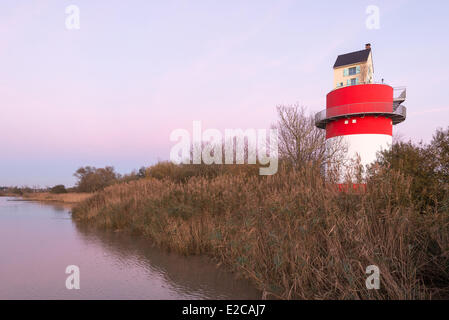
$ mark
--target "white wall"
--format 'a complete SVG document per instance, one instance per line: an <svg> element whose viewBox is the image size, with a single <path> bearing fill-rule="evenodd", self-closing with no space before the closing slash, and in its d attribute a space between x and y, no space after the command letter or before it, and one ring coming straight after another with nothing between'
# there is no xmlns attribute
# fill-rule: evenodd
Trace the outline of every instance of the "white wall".
<svg viewBox="0 0 449 320"><path fill-rule="evenodd" d="M346 160L355 159L358 153L360 157L361 163L364 167L369 164L373 163L377 159L376 153L382 150L385 150L391 148L392 142L392 136L388 135L380 134L354 134L350 135L343 136L344 142L347 143L348 149ZM338 137L334 137L327 140L330 142L334 139L340 138ZM344 175L344 171L342 174Z"/></svg>

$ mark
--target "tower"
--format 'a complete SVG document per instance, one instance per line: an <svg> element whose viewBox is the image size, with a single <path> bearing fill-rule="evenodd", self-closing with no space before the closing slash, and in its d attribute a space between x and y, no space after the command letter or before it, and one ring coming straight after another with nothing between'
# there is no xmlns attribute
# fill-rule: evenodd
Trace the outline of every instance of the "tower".
<svg viewBox="0 0 449 320"><path fill-rule="evenodd" d="M352 160L357 154L363 166L372 163L376 158L377 152L389 148L392 143L392 136L393 126L404 121L406 117L406 107L402 105L406 97L406 88L395 88L383 83L375 83L373 77L374 69L373 65L371 45L367 44L363 50L337 56L334 66L334 89L327 94L326 101L326 109L315 115L315 123L318 128L325 129L327 142L342 136L348 147L347 158Z"/></svg>

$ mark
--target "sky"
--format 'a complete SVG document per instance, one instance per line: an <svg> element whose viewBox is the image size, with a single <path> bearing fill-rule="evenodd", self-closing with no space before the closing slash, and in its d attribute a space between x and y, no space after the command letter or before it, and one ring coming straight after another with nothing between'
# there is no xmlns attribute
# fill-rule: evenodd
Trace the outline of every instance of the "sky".
<svg viewBox="0 0 449 320"><path fill-rule="evenodd" d="M445 0L419 1L406 0L384 1L343 0L339 1L264 1L228 1L70 0L26 0L1 0L0 9L0 185L35 186L45 187L61 183L70 186L75 183L74 172L81 166L114 166L120 174L169 158L170 149L174 144L169 138L172 131L181 127L192 133L192 121L201 120L204 128L267 128L276 121L276 106L298 104L307 107L310 112L317 112L325 108L325 96L333 87L333 66L337 55L363 49L366 42L372 44L375 80L384 79L390 86L407 86L407 121L394 127L394 133L407 140L429 142L437 128L449 126L449 59L449 2ZM79 8L80 28L71 30L66 28L66 7L73 4ZM379 7L379 29L367 29L368 5Z"/></svg>

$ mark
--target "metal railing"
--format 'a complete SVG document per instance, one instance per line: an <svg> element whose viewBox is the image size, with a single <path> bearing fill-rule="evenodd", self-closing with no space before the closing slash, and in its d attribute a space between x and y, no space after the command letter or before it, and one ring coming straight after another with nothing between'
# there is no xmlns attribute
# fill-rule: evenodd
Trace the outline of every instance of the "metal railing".
<svg viewBox="0 0 449 320"><path fill-rule="evenodd" d="M391 86L387 83L378 81L374 81L368 82L361 81L356 84L351 84L349 85L345 84L341 86L338 86L332 90L330 91L332 91L344 88L349 87L360 85L371 84L379 84Z"/></svg>
<svg viewBox="0 0 449 320"><path fill-rule="evenodd" d="M327 118L332 118L344 115L358 114L363 113L391 113L393 110L393 104L390 102L368 102L364 103L356 103L337 106L328 108L316 114L316 120L319 120Z"/></svg>
<svg viewBox="0 0 449 320"><path fill-rule="evenodd" d="M395 105L391 102L367 102L365 103L356 103L344 105L337 106L328 108L319 112L315 116L315 122L318 127L324 127L327 122L334 119L343 117L347 117L355 115L366 114L379 114L389 115L395 122L394 118L396 118L396 124L404 120L406 116L406 110L405 106L401 105Z"/></svg>
<svg viewBox="0 0 449 320"><path fill-rule="evenodd" d="M393 99L406 99L406 87L402 86L403 87L393 87Z"/></svg>
<svg viewBox="0 0 449 320"><path fill-rule="evenodd" d="M407 108L403 105L399 105L393 112L393 114L397 116L402 118L402 120L398 122L395 122L395 118L393 118L393 123L395 124L403 121L404 120L405 120L407 113Z"/></svg>
<svg viewBox="0 0 449 320"><path fill-rule="evenodd" d="M406 87L394 87L393 90L393 110L396 110L400 105L402 103L406 100Z"/></svg>
<svg viewBox="0 0 449 320"><path fill-rule="evenodd" d="M371 84L380 84L389 86L393 88L393 98L396 102L396 100L400 100L404 101L406 98L406 87L404 86L397 87L393 87L387 83L383 82L375 81L371 81L373 82L360 82L356 84L352 85L348 85L338 86L332 90L330 91L333 91L344 88L349 87L360 85Z"/></svg>

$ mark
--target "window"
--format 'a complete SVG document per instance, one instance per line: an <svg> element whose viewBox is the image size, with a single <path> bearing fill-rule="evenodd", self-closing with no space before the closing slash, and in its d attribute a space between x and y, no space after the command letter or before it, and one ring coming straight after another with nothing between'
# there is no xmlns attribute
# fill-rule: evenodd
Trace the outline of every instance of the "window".
<svg viewBox="0 0 449 320"><path fill-rule="evenodd" d="M355 118L354 120L353 118L352 123L356 123L357 122Z"/></svg>
<svg viewBox="0 0 449 320"><path fill-rule="evenodd" d="M350 85L351 84L352 85L356 85L357 83L357 78L352 78L351 81Z"/></svg>
<svg viewBox="0 0 449 320"><path fill-rule="evenodd" d="M343 71L343 75L344 77L354 75L361 73L361 66L355 66L357 67L344 68Z"/></svg>

